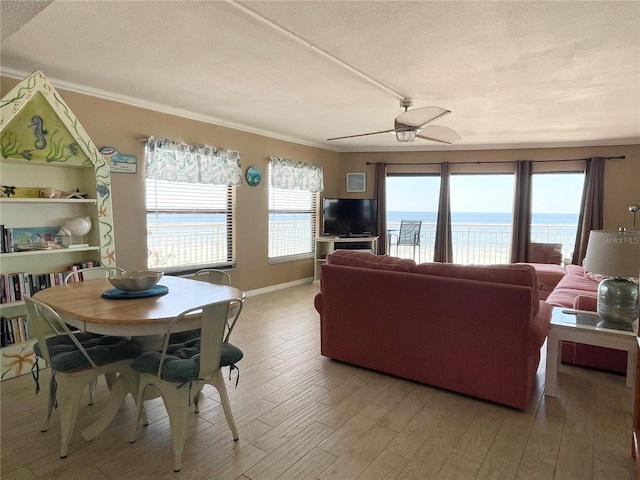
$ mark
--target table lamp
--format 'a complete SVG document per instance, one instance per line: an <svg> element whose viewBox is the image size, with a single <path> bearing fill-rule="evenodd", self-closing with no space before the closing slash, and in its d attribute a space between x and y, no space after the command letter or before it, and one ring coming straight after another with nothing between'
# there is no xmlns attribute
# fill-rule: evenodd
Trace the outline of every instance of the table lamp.
<svg viewBox="0 0 640 480"><path fill-rule="evenodd" d="M585 271L608 276L599 283L597 298L597 311L603 321L619 325L628 326L638 318L638 284L630 278L638 279L640 272L640 231L627 231L622 228L618 231L591 231L583 266Z"/></svg>

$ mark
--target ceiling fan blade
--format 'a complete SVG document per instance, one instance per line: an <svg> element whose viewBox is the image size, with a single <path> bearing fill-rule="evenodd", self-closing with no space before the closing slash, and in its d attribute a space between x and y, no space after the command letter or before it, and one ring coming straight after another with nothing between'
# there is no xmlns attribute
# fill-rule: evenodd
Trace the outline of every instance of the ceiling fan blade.
<svg viewBox="0 0 640 480"><path fill-rule="evenodd" d="M396 122L414 127L420 127L428 124L452 112L451 111L438 107L430 106L428 107L416 108L405 112L401 114L396 118Z"/></svg>
<svg viewBox="0 0 640 480"><path fill-rule="evenodd" d="M430 125L421 130L417 137L423 139L441 143L451 144L461 139L461 137L458 133L451 129L447 127L436 125Z"/></svg>
<svg viewBox="0 0 640 480"><path fill-rule="evenodd" d="M327 139L327 141L343 139L353 138L357 137L373 135L386 133L395 132L395 129L389 129L387 130L368 133L360 134L345 136L330 138Z"/></svg>

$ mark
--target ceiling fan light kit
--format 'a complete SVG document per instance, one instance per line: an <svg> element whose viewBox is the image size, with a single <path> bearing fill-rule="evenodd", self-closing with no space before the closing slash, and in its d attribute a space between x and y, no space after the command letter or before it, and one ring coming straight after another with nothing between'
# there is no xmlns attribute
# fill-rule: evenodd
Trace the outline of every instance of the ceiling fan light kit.
<svg viewBox="0 0 640 480"><path fill-rule="evenodd" d="M326 139L329 141L386 133L395 133L397 141L403 143L413 142L417 138L440 143L450 144L461 139L460 134L447 127L429 125L452 111L443 108L432 106L413 109L409 110L413 103L411 99L405 98L400 101L400 106L406 110L394 120L394 128L387 130L332 138ZM417 135L424 130L426 133L422 135Z"/></svg>
<svg viewBox="0 0 640 480"><path fill-rule="evenodd" d="M415 140L417 132L414 130L405 130L401 131L396 131L396 137L399 142L411 142Z"/></svg>

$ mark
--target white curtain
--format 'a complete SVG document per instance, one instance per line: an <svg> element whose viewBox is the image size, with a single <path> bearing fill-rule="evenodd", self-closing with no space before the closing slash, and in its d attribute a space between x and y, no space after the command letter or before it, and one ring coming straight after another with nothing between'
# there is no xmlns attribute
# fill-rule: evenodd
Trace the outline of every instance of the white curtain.
<svg viewBox="0 0 640 480"><path fill-rule="evenodd" d="M231 150L221 150L207 145L193 146L167 139L158 139L151 137L147 140L146 153L146 177L149 178L177 182L196 183L217 185L242 186L242 175L239 152Z"/></svg>
<svg viewBox="0 0 640 480"><path fill-rule="evenodd" d="M319 165L295 161L272 156L270 157L271 165L271 186L277 188L315 192L320 192L324 190L323 177L323 168Z"/></svg>

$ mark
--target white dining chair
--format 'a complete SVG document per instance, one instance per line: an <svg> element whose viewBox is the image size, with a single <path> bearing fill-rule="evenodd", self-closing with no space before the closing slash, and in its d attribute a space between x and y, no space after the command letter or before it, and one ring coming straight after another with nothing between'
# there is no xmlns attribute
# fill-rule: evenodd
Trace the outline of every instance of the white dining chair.
<svg viewBox="0 0 640 480"><path fill-rule="evenodd" d="M24 299L29 315L29 321L38 341L34 346L34 352L51 367L52 373L48 397L48 411L41 431L47 431L50 417L54 408L59 408L60 412L61 440L60 457L65 458L68 453L68 444L74 429L80 398L84 389L99 376L105 374L123 374L133 393L137 384L136 373L130 368L131 360L141 354L141 348L126 337L97 335L89 332L72 331L52 308L44 303L25 295ZM36 392L39 388L38 376L36 372Z"/></svg>
<svg viewBox="0 0 640 480"><path fill-rule="evenodd" d="M231 286L231 276L225 271L218 269L202 269L193 274L192 279L200 281L205 281L214 284L227 286ZM232 303L229 308L229 312L226 324L226 332L224 342L228 342L234 327L239 317L242 306L241 304L236 304Z"/></svg>
<svg viewBox="0 0 640 480"><path fill-rule="evenodd" d="M224 351L223 347L227 316L232 303L238 303L242 309L244 297L207 304L186 310L174 318L167 327L162 351L143 354L132 363L132 367L139 375L139 386L136 397L137 411L130 442L135 442L146 388L151 385L157 387L162 396L169 418L174 458L174 471L181 471L181 461L192 402L196 412L200 394L205 384L213 385L218 391L228 425L233 435L234 441L238 439L238 434L231 410L221 367L238 360L224 357L235 352ZM170 344L170 338L178 323L186 317L200 318L200 337L191 340L185 345Z"/></svg>
<svg viewBox="0 0 640 480"><path fill-rule="evenodd" d="M117 267L90 267L71 271L65 278L64 283L66 284L84 281L85 280L92 280L104 278L109 278L113 276L117 273L125 273L124 269ZM88 390L89 396L89 405L94 405L95 393L97 386L97 377L89 386ZM115 379L115 375L105 374L105 381L110 389Z"/></svg>
<svg viewBox="0 0 640 480"><path fill-rule="evenodd" d="M64 283L66 284L86 280L91 280L103 278L108 278L113 276L117 273L126 273L124 269L117 267L90 267L72 271L65 277Z"/></svg>

